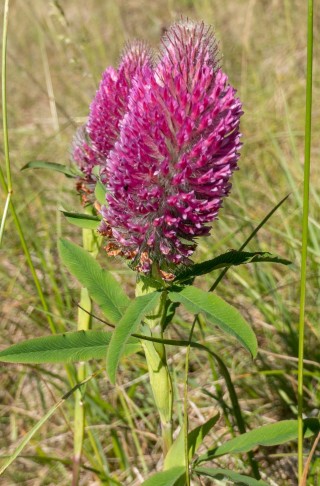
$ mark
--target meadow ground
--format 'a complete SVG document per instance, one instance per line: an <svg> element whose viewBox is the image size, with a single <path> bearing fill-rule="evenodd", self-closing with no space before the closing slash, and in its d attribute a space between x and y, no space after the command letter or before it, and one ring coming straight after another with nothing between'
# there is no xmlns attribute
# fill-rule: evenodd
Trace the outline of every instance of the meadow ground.
<svg viewBox="0 0 320 486"><path fill-rule="evenodd" d="M80 287L60 263L57 252L57 241L61 235L81 244L81 230L69 225L58 209L80 211L80 203L71 179L42 170L19 171L28 161L37 159L68 163L71 142L77 126L85 121L90 103L105 67L117 63L124 41L141 37L156 47L163 32L170 23L182 15L213 25L223 53L223 66L243 102L245 114L242 119L243 145L239 171L233 175L233 189L213 227L211 237L201 240L195 259L200 261L232 248L237 249L268 212L286 195L290 196L248 246L251 251L270 251L294 262L289 268L270 264L243 266L229 272L216 291L238 308L253 326L258 336L260 351L255 363L234 343L218 332L214 335L203 325L206 340L219 352L228 366L239 397L242 410L249 427L297 416L297 336L300 266L306 51L306 3L298 0L189 0L147 2L143 0L107 0L67 1L15 0L10 9L8 43L8 116L15 206L56 331L75 330ZM123 485L138 485L148 472L156 469L161 456L158 426L143 360L136 356L122 362L118 387L111 387L103 373L86 388L87 421L81 484L100 484L95 470L115 475ZM71 385L74 374L73 367L1 365L0 454L3 458ZM13 218L8 216L0 258L1 348L28 338L48 334L50 329L25 258ZM3 485L70 485L73 441L73 400L72 396L41 429L0 481ZM305 353L305 416L318 416L320 367L318 312L320 243L319 206L320 198L319 145L315 143L312 149L312 176ZM189 412L191 427L230 404L224 384L211 362L197 351L191 357ZM260 450L254 455L270 485L288 486L297 484L296 443ZM181 397L184 362L182 350L172 349L169 356L170 365L174 371L176 400L175 424L182 423ZM102 252L98 260L115 275L132 294L135 282L134 273L119 261L108 258ZM314 65L314 141L320 128L320 98L319 64ZM187 338L190 322L179 313L171 335ZM227 457L218 463L248 473L245 457ZM230 435L230 427L222 418L207 444ZM309 486L320 482L320 456L316 452L311 467ZM319 32L316 27L314 59L319 60ZM206 287L215 279L210 275L198 282ZM88 364L88 371L99 369L99 361ZM319 27L320 12L317 8L314 26ZM93 322L95 328L102 329L104 324ZM0 202L4 207L5 195L2 191Z"/></svg>

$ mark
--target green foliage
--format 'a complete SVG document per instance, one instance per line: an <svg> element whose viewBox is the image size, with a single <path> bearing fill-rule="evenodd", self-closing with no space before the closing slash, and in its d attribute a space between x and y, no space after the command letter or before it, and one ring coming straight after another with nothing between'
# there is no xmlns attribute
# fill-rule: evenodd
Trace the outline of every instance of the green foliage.
<svg viewBox="0 0 320 486"><path fill-rule="evenodd" d="M96 230L100 224L101 220L99 217L92 215L87 214L70 212L66 211L61 211L66 218L68 222L76 226L81 228L86 229Z"/></svg>
<svg viewBox="0 0 320 486"><path fill-rule="evenodd" d="M111 274L111 273L101 268L97 261L87 252L78 246L72 243L62 239L59 243L59 250L61 259L68 269L88 291L93 300L98 304L105 315L111 323L115 323L119 322L129 304L130 300L123 290L121 286Z"/></svg>
<svg viewBox="0 0 320 486"><path fill-rule="evenodd" d="M210 450L205 454L198 458L197 463L203 462L227 454L243 453L250 451L259 445L267 447L282 444L297 439L298 435L298 421L294 420L286 420L271 424L265 425L240 435L215 448ZM319 420L315 419L306 419L304 422L304 437L309 437L319 432L320 428Z"/></svg>
<svg viewBox="0 0 320 486"><path fill-rule="evenodd" d="M106 190L104 185L98 180L95 187L95 192L94 190L96 200L102 205L106 204Z"/></svg>
<svg viewBox="0 0 320 486"><path fill-rule="evenodd" d="M77 361L90 359L96 356L98 359L106 356L106 350L111 338L111 332L85 331L74 332L37 338L21 342L10 347L0 352L0 361L16 363L53 363Z"/></svg>
<svg viewBox="0 0 320 486"><path fill-rule="evenodd" d="M80 175L81 175L81 173L75 166L69 167L68 166L53 162L43 161L45 160L33 160L35 161L30 161L21 168L21 170L31 169L47 169L58 172L62 173L67 177L75 178L76 177Z"/></svg>
<svg viewBox="0 0 320 486"><path fill-rule="evenodd" d="M178 292L169 292L169 299L174 302L179 302L185 306L187 310L195 314L202 313L207 317L208 321L220 327L225 332L233 336L255 357L257 353L257 341L254 333L249 325L235 308L216 295L204 291L198 288L189 286Z"/></svg>
<svg viewBox="0 0 320 486"><path fill-rule="evenodd" d="M185 475L185 471L184 467L178 467L157 473L152 476L148 479L142 483L142 486L177 486L177 482L181 480Z"/></svg>
<svg viewBox="0 0 320 486"><path fill-rule="evenodd" d="M195 264L179 272L174 281L181 282L199 276L204 275L213 271L221 268L251 263L259 263L263 262L276 263L285 265L289 265L291 262L285 259L283 259L268 252L250 252L231 250L212 259L198 264Z"/></svg>
<svg viewBox="0 0 320 486"><path fill-rule="evenodd" d="M161 294L160 292L154 292L138 297L129 304L122 318L114 330L107 354L107 371L111 382L115 384L116 373L119 361L123 353L125 345L131 334L137 330L143 318L155 308L160 300Z"/></svg>
<svg viewBox="0 0 320 486"><path fill-rule="evenodd" d="M105 358L107 350L107 346L109 345L112 333L100 331L78 331L43 337L27 340L14 345L0 352L0 361L14 363L64 363ZM128 355L138 351L142 348L137 339L131 337L130 342L127 343L123 354Z"/></svg>
<svg viewBox="0 0 320 486"><path fill-rule="evenodd" d="M195 473L201 476L204 476L214 478L218 480L222 480L226 478L232 481L234 485L244 486L242 485L251 486L269 486L266 482L249 477L235 472L230 470L218 468L195 468Z"/></svg>
<svg viewBox="0 0 320 486"><path fill-rule="evenodd" d="M188 435L188 439L189 459L193 459L192 458L202 443L205 436L207 435L217 422L220 416L219 414L214 415L216 416L211 417L208 421L192 430ZM179 434L173 443L167 454L165 458L164 465L164 469L168 470L178 466L185 466L184 434L184 430L182 428Z"/></svg>

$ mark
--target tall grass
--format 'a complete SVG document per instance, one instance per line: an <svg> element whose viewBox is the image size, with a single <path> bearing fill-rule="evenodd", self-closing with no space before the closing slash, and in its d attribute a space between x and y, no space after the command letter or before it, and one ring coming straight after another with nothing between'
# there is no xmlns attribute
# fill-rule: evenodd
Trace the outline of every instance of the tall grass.
<svg viewBox="0 0 320 486"><path fill-rule="evenodd" d="M29 160L40 159L66 163L75 126L83 121L103 69L115 61L125 38L140 37L156 44L163 29L182 13L214 25L224 53L224 66L244 102L243 130L244 134L240 171L233 177L233 192L226 202L210 238L202 241L197 258L209 258L229 248L239 248L265 214L289 192L289 197L249 245L248 250L268 250L293 260L291 270L260 265L230 270L217 290L240 309L253 324L259 337L260 353L254 365L219 333L213 336L202 321L202 329L195 328L195 338L208 340L215 350L223 350L248 428L283 418L297 417L298 336L295 324L299 319L299 275L301 246L302 170L304 128L304 69L306 29L301 19L306 17L306 4L298 1L224 1L188 0L151 2L90 0L87 4L17 0L11 4L8 42L7 101L12 183L14 191L4 227L0 266L1 330L0 345L4 347L25 338L43 334L44 330L76 330L79 289L58 262L56 240L62 234L80 242L81 234L66 223L56 207L76 210L80 207L71 182L62 176L36 171L21 173L19 169ZM110 388L104 375L98 375L87 385L84 405L87 410L80 477L83 484L93 484L99 478L107 484L139 485L148 472L156 468L161 455L159 435L145 367L137 357L123 363L119 388ZM69 376L58 366L27 367L7 366L2 371L0 418L0 452L3 457L23 434L58 401L77 374L72 368ZM70 398L37 434L22 456L5 472L7 484L71 484L74 402ZM319 301L319 168L314 166L310 205L305 331L304 414L315 415L319 401L319 330L316 325ZM191 350L187 408L191 428L222 408L226 419L208 439L208 443L231 435L235 425L225 387L214 367L203 354ZM296 443L257 455L263 475L267 474L271 484L285 486L297 483ZM168 360L176 378L174 385L177 408L175 422L183 426L183 384L185 351L179 348L171 351ZM129 292L134 292L134 276L125 266L100 256L101 263L113 271ZM311 463L307 485L318 484L320 461L316 453ZM180 327L174 331L182 339L188 339L191 324L180 314ZM224 460L239 470L247 471L247 465L241 457ZM315 66L314 99L319 98L319 68ZM1 208L5 208L9 188L6 180L0 198ZM314 105L314 133L319 131L319 107ZM88 364L88 376L99 370L99 363ZM319 57L319 33L315 32L315 57ZM213 283L213 276L202 278L206 288ZM319 156L319 148L311 145L311 154ZM104 328L104 324L94 320L94 326ZM310 445L306 441L303 451L308 452Z"/></svg>

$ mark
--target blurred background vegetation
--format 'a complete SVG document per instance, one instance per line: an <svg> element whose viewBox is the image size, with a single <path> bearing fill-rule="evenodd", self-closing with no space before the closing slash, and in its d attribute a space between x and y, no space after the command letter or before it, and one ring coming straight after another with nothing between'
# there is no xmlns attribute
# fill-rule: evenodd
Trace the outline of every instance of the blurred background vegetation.
<svg viewBox="0 0 320 486"><path fill-rule="evenodd" d="M297 336L303 164L306 46L306 3L299 0L165 0L150 3L145 0L92 0L68 1L14 0L10 8L8 46L8 109L15 206L57 331L76 330L79 287L62 266L57 255L57 240L61 235L81 244L81 230L70 226L58 210L82 210L72 180L43 170L19 171L24 164L34 159L68 163L72 138L78 125L84 122L103 71L109 64L117 64L124 41L136 38L144 39L156 48L165 29L182 15L213 25L223 54L223 67L242 100L245 113L242 119L243 145L239 171L233 177L233 190L213 227L211 236L200 241L195 260L207 259L231 248L237 249L263 217L289 192L289 197L249 246L251 251L270 251L292 260L291 268L263 264L231 270L216 291L235 305L252 324L258 336L260 347L258 359L253 363L237 345L217 332L214 336L203 326L206 341L222 356L229 368L249 428L296 416L297 360ZM139 485L149 472L155 470L161 458L159 431L143 360L137 355L122 363L118 388L111 387L103 374L86 388L87 421L81 485L114 484L107 476L113 476L123 485ZM1 366L0 413L0 456L4 457L44 413L70 388L75 375L72 367L67 372L63 366ZM24 339L47 334L50 330L23 253L11 215L7 222L0 260L1 348ZM40 431L0 481L3 485L69 485L71 476L73 401L72 397ZM319 307L320 213L319 145L314 144L313 152L307 307L305 403L305 416L319 416ZM189 409L191 427L200 424L223 406L228 412L230 404L224 383L206 357L193 351L191 358ZM296 444L271 449L259 449L255 456L270 485L296 485ZM170 349L169 356L175 379L176 426L182 421L182 398L183 351ZM136 276L121 262L109 258L102 252L99 260L121 280L129 293L133 292ZM209 445L229 437L236 428L230 412L229 423L222 418L208 440ZM314 134L319 133L320 105L319 63L314 65ZM219 463L244 473L249 471L246 457L222 458ZM190 323L184 314L178 314L171 336L187 337ZM320 452L314 456L308 485L317 485L320 480ZM319 33L316 29L314 59L319 59L320 50ZM207 288L216 275L210 275L198 283ZM89 371L97 370L103 364L94 362L87 366ZM315 26L320 26L319 8L315 20ZM94 321L95 328L104 328L103 324ZM4 207L5 195L2 191L0 202Z"/></svg>

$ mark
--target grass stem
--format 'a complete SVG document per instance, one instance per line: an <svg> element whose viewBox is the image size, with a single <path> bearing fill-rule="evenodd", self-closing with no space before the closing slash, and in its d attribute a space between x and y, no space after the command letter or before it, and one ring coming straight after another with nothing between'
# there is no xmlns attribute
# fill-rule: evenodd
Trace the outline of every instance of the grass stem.
<svg viewBox="0 0 320 486"><path fill-rule="evenodd" d="M3 24L2 47L2 73L1 77L2 95L2 107L3 129L4 150L6 171L7 179L7 189L8 193L12 193L12 182L10 161L8 129L7 112L6 82L6 76L7 42L8 21L9 15L9 0L5 0L4 9Z"/></svg>
<svg viewBox="0 0 320 486"><path fill-rule="evenodd" d="M55 324L48 312L49 310L46 300L29 251L21 224L12 200L12 183L10 159L9 140L8 132L7 111L6 80L7 39L9 7L9 0L6 0L4 7L3 27L2 46L2 72L1 76L2 96L3 137L4 143L4 150L7 182L1 167L0 170L0 183L7 196L5 208L1 224L1 232L0 243L2 238L5 224L6 217L8 213L8 209L10 209L21 243L29 267L43 308L46 313L48 323L52 333L56 332Z"/></svg>
<svg viewBox="0 0 320 486"><path fill-rule="evenodd" d="M310 169L311 147L311 128L312 106L312 74L313 52L313 0L308 0L308 16L307 25L308 29L307 36L307 67L306 90L305 138L304 161L304 176L303 199L302 232L301 267L300 286L300 303L299 326L298 366L298 472L299 482L301 481L303 473L303 387L304 361L304 334L305 312L306 290L307 264L308 242L309 199L310 185Z"/></svg>
<svg viewBox="0 0 320 486"><path fill-rule="evenodd" d="M3 214L1 221L0 230L0 247L1 249L2 240L4 232L5 223L8 212L10 202L11 198L11 194L10 191L7 195L5 204Z"/></svg>
<svg viewBox="0 0 320 486"><path fill-rule="evenodd" d="M21 224L13 203L12 198L10 198L9 207L15 224L26 259L34 281L40 301L45 312L50 329L53 334L57 333L56 332L56 328L54 323L49 312L49 308L44 295L39 279L36 272L26 240L24 234ZM0 167L0 183L6 192L7 190L7 186L4 177L3 173Z"/></svg>

